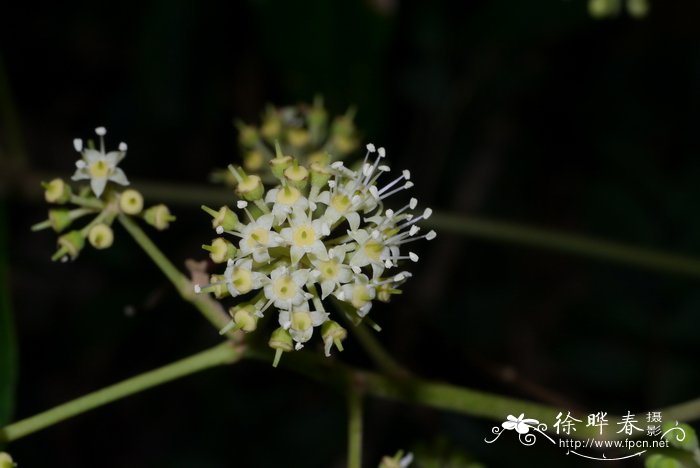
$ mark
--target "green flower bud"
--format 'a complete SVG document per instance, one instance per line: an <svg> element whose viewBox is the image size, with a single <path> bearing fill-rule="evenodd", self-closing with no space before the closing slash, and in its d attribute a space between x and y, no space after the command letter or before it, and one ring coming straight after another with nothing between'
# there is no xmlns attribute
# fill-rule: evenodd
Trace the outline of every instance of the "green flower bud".
<svg viewBox="0 0 700 468"><path fill-rule="evenodd" d="M240 196L249 201L260 200L264 194L264 188L260 177L256 175L244 176L241 181L237 184L236 191Z"/></svg>
<svg viewBox="0 0 700 468"><path fill-rule="evenodd" d="M639 19L645 17L648 13L650 8L648 0L628 0L626 5L628 13L633 17Z"/></svg>
<svg viewBox="0 0 700 468"><path fill-rule="evenodd" d="M0 452L0 468L12 468L16 466L16 465L10 455L6 452Z"/></svg>
<svg viewBox="0 0 700 468"><path fill-rule="evenodd" d="M105 249L110 247L113 243L114 238L113 231L109 225L102 223L96 225L91 228L88 234L88 239L90 243L94 248L99 249Z"/></svg>
<svg viewBox="0 0 700 468"><path fill-rule="evenodd" d="M309 176L309 171L303 166L299 165L297 160L295 158L293 165L284 170L284 176L287 180L291 186L295 187L301 190L305 188L308 182Z"/></svg>
<svg viewBox="0 0 700 468"><path fill-rule="evenodd" d="M49 219L51 226L55 232L61 232L71 224L74 218L71 215L70 210L64 209L54 209L49 211Z"/></svg>
<svg viewBox="0 0 700 468"><path fill-rule="evenodd" d="M618 14L621 7L620 0L589 0L588 5L588 10L590 15L594 18L599 19L614 16Z"/></svg>
<svg viewBox="0 0 700 468"><path fill-rule="evenodd" d="M311 163L310 167L311 179L311 185L319 187L325 187L331 177L331 173L329 169L327 163L316 161Z"/></svg>
<svg viewBox="0 0 700 468"><path fill-rule="evenodd" d="M244 165L245 169L252 172L256 172L261 170L265 162L265 159L261 152L256 150L252 150L247 152L244 156Z"/></svg>
<svg viewBox="0 0 700 468"><path fill-rule="evenodd" d="M147 209L143 215L144 220L149 224L159 230L163 230L168 228L170 222L174 221L177 217L172 216L167 206L163 204L159 204Z"/></svg>
<svg viewBox="0 0 700 468"><path fill-rule="evenodd" d="M281 149L278 142L275 142L276 154L275 158L270 161L271 172L278 178L282 178L286 169L291 166L293 162L293 158L290 156L286 156L282 154Z"/></svg>
<svg viewBox="0 0 700 468"><path fill-rule="evenodd" d="M273 363L273 367L277 367L281 356L283 352L289 352L293 350L293 340L290 333L281 326L272 332L268 345L276 351Z"/></svg>
<svg viewBox="0 0 700 468"><path fill-rule="evenodd" d="M138 215L142 211L144 202L143 197L139 191L132 189L126 189L121 195L119 199L119 204L120 210L126 214L131 215Z"/></svg>
<svg viewBox="0 0 700 468"><path fill-rule="evenodd" d="M346 339L347 335L347 332L341 325L334 321L330 320L323 323L321 331L322 337L324 342L325 354L328 358L330 355L330 350L333 344L337 347L339 351L343 351L342 341Z"/></svg>
<svg viewBox="0 0 700 468"><path fill-rule="evenodd" d="M223 206L217 211L202 204L201 208L206 212L212 216L212 227L218 231L228 231L237 229L239 225L239 220L237 215L227 206Z"/></svg>
<svg viewBox="0 0 700 468"><path fill-rule="evenodd" d="M210 276L210 281L211 285L205 290L214 294L215 298L220 299L224 298L230 295L230 294L225 284L225 275L217 275L215 274Z"/></svg>
<svg viewBox="0 0 700 468"><path fill-rule="evenodd" d="M305 146L309 143L310 137L308 130L301 128L292 128L287 131L287 139L291 145L297 148L301 148Z"/></svg>
<svg viewBox="0 0 700 468"><path fill-rule="evenodd" d="M62 179L56 178L47 183L42 184L45 190L45 200L50 203L63 204L69 201L71 197L71 189L69 185L65 183Z"/></svg>
<svg viewBox="0 0 700 468"><path fill-rule="evenodd" d="M236 122L236 126L239 132L239 140L240 144L247 148L251 148L255 146L259 141L259 137L255 126L247 125L239 121L240 122Z"/></svg>
<svg viewBox="0 0 700 468"><path fill-rule="evenodd" d="M85 239L81 231L73 230L59 237L58 242L59 250L51 257L54 261L65 257L66 255L73 259L77 258L78 255L84 246Z"/></svg>
<svg viewBox="0 0 700 468"><path fill-rule="evenodd" d="M260 131L264 138L270 141L278 139L282 128L282 124L278 114L274 107L269 106L263 119Z"/></svg>
<svg viewBox="0 0 700 468"><path fill-rule="evenodd" d="M318 95L314 100L313 106L309 110L307 116L308 123L312 133L317 133L327 124L328 118L328 114L324 107L323 103L323 99Z"/></svg>
<svg viewBox="0 0 700 468"><path fill-rule="evenodd" d="M224 263L230 258L235 257L237 250L235 246L229 241L223 238L217 238L213 240L211 245L202 245L202 248L210 253L210 258L216 263Z"/></svg>
<svg viewBox="0 0 700 468"><path fill-rule="evenodd" d="M252 332L257 328L258 316L255 314L256 310L252 304L247 304L245 305L232 307L229 312L235 323L238 328L246 332Z"/></svg>

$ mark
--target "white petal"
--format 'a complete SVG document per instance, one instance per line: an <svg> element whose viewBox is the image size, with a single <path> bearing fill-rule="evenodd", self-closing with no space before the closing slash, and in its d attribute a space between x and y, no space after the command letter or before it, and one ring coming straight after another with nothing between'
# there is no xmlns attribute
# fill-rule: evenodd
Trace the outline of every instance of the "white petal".
<svg viewBox="0 0 700 468"><path fill-rule="evenodd" d="M360 215L355 212L351 212L344 215L347 220L352 231L356 231L359 227L360 223Z"/></svg>
<svg viewBox="0 0 700 468"><path fill-rule="evenodd" d="M116 168L112 174L109 178L109 180L121 185L129 185L129 181L128 181L124 172L121 168Z"/></svg>
<svg viewBox="0 0 700 468"><path fill-rule="evenodd" d="M100 197L104 190L106 186L107 182L107 177L101 177L97 178L93 177L90 182L91 188L94 194L98 197Z"/></svg>

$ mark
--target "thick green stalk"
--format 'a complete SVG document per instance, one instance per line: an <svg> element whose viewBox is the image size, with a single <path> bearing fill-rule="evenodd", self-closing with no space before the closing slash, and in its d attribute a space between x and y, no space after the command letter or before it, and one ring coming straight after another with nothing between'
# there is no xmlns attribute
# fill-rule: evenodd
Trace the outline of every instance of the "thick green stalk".
<svg viewBox="0 0 700 468"><path fill-rule="evenodd" d="M694 258L625 245L613 242L550 230L534 228L511 223L492 221L459 214L444 214L436 213L424 223L438 230L486 239L558 251L656 271L695 276L700 277L700 260Z"/></svg>
<svg viewBox="0 0 700 468"><path fill-rule="evenodd" d="M151 240L139 226L131 219L127 216L120 214L118 218L120 222L129 233L167 277L175 287L183 299L193 304L205 317L211 323L219 330L223 328L230 320L229 316L225 313L220 304L205 294L195 294L192 282L179 271ZM229 332L228 336L233 338L235 332Z"/></svg>
<svg viewBox="0 0 700 468"><path fill-rule="evenodd" d="M226 342L210 349L160 368L150 371L116 384L86 395L33 416L16 422L0 429L0 442L10 442L85 412L128 396L199 371L221 365L234 363L242 358L241 350Z"/></svg>
<svg viewBox="0 0 700 468"><path fill-rule="evenodd" d="M362 464L362 436L363 432L362 425L362 397L359 391L351 387L348 390L348 459L347 464L348 468L361 468Z"/></svg>

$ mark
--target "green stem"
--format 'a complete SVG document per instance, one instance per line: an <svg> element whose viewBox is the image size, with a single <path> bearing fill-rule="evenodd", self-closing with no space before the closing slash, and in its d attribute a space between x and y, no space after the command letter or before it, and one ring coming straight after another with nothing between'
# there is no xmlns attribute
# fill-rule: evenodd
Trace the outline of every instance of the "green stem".
<svg viewBox="0 0 700 468"><path fill-rule="evenodd" d="M88 208L102 210L105 206L103 202L97 199L92 198L88 198L76 195L71 195L70 202L74 204Z"/></svg>
<svg viewBox="0 0 700 468"><path fill-rule="evenodd" d="M347 303L331 297L333 304L343 313L339 314L344 318L350 329L365 351L376 365L384 372L395 377L404 377L410 375L410 372L405 368L389 354L375 337L373 333L368 329L364 323L354 324L351 318L355 312L355 309Z"/></svg>
<svg viewBox="0 0 700 468"><path fill-rule="evenodd" d="M127 216L120 214L118 220L152 260L156 264L175 287L183 299L193 304L205 317L211 323L219 330L226 326L230 319L221 306L221 305L206 294L195 294L192 282L179 271L151 240L139 226L131 219ZM235 331L231 331L226 334L231 338L235 338Z"/></svg>
<svg viewBox="0 0 700 468"><path fill-rule="evenodd" d="M348 468L361 468L362 464L362 397L359 391L351 387L348 392L347 398L348 402Z"/></svg>
<svg viewBox="0 0 700 468"><path fill-rule="evenodd" d="M93 409L142 391L185 376L197 372L216 366L233 363L241 359L242 355L241 351L227 342L189 357L157 369L142 374L68 402L36 415L16 422L0 429L0 441L7 442L13 441L50 426Z"/></svg>
<svg viewBox="0 0 700 468"><path fill-rule="evenodd" d="M486 239L547 249L609 261L615 263L664 272L696 276L700 276L700 260L690 257L660 252L582 236L550 230L539 229L510 223L493 221L455 214L435 214L424 223L438 230Z"/></svg>

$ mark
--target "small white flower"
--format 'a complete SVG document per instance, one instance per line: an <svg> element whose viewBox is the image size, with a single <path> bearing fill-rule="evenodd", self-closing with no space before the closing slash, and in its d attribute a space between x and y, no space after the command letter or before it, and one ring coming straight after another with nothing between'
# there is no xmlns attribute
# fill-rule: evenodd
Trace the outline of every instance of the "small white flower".
<svg viewBox="0 0 700 468"><path fill-rule="evenodd" d="M224 275L225 284L230 295L233 297L250 292L252 290L260 289L267 278L264 274L254 271L252 267L253 262L251 259L243 258L235 261L229 260Z"/></svg>
<svg viewBox="0 0 700 468"><path fill-rule="evenodd" d="M282 224L289 214L296 210L306 210L309 205L309 201L297 188L287 185L268 191L265 197L265 203L273 203L272 213L274 216L276 224Z"/></svg>
<svg viewBox="0 0 700 468"><path fill-rule="evenodd" d="M119 163L126 155L126 145L122 143L119 151L112 151L105 154L104 140L105 128L99 127L95 130L100 139L100 150L84 148L82 140L76 139L73 141L74 147L83 157L76 162L76 170L72 177L74 181L89 179L91 188L96 197L100 197L104 191L108 180L121 185L130 185L123 170L117 167Z"/></svg>
<svg viewBox="0 0 700 468"><path fill-rule="evenodd" d="M343 263L345 256L345 244L330 249L328 253L329 257L326 261L317 258L311 260L315 268L312 272L321 284L322 293L320 298L324 299L332 293L341 284L349 283L353 277L353 273L349 265Z"/></svg>
<svg viewBox="0 0 700 468"><path fill-rule="evenodd" d="M264 287L264 294L268 301L263 310L268 307L271 303L279 309L289 309L293 306L299 305L307 299L302 288L306 283L309 277L309 269L303 269L291 271L287 266L282 266L272 271L270 275L270 280Z"/></svg>
<svg viewBox="0 0 700 468"><path fill-rule="evenodd" d="M279 318L279 323L283 328L288 329L292 337L297 344L298 349L313 336L313 329L323 324L328 318L328 313L321 311L310 311L308 303L305 302L289 310L280 311Z"/></svg>
<svg viewBox="0 0 700 468"><path fill-rule="evenodd" d="M268 249L279 245L281 240L278 234L271 230L274 219L272 214L261 215L257 220L251 222L243 227L239 234L241 238L239 246L240 252L243 256L251 254L256 262L263 263L270 261Z"/></svg>
<svg viewBox="0 0 700 468"><path fill-rule="evenodd" d="M367 230L360 229L355 231L348 231L348 235L357 243L354 253L350 259L350 266L360 268L371 265L374 278L378 278L383 273L385 266L385 259L390 252L389 248L385 246L383 241L381 231L377 230L373 230L371 235Z"/></svg>
<svg viewBox="0 0 700 468"><path fill-rule="evenodd" d="M370 283L368 277L362 273L354 277L354 282L343 285L339 289L335 294L337 298L343 301L351 303L357 310L360 317L364 317L368 313L372 306L372 301L376 295L375 287Z"/></svg>
<svg viewBox="0 0 700 468"><path fill-rule="evenodd" d="M310 253L320 259L327 259L328 257L325 245L321 239L330 234L330 228L324 220L320 219L313 220L303 211L299 210L295 210L289 221L290 226L281 230L280 235L287 242L290 247L290 256L292 265L296 265L305 254Z"/></svg>

